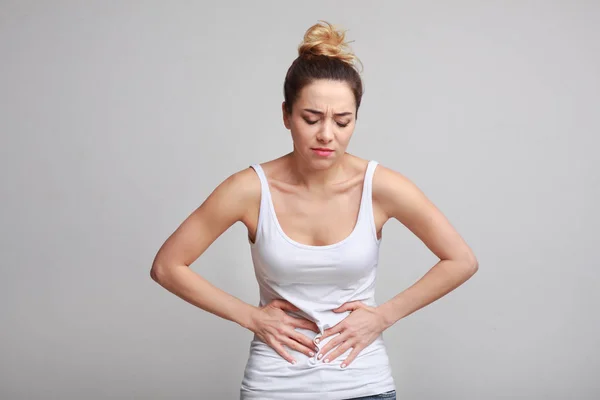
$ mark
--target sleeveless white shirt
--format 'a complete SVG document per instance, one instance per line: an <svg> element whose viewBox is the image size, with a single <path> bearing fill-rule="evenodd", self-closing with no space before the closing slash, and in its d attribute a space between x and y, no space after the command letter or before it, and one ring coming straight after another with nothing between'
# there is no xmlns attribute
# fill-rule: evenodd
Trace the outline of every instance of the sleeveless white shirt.
<svg viewBox="0 0 600 400"><path fill-rule="evenodd" d="M349 301L360 301L370 306L377 306L374 297L380 242L377 237L372 204L372 177L377 165L377 161L370 161L365 172L358 217L353 230L345 239L334 244L322 246L313 246L296 242L285 234L278 221L273 204L266 175L259 164L252 165L261 182L261 197L256 237L250 244L255 273L260 291L260 307L276 299L284 299L298 307L301 312L288 312L291 316L303 317L315 322L321 333L301 328L296 330L314 340L325 330L343 320L350 312L335 313L331 311ZM339 400L377 394L396 389L394 383L382 333L377 339L359 353L353 362L344 368L339 367L353 349L349 349L330 363L324 363L325 355L319 360L286 347L297 363L291 364L255 335L250 344L249 356L244 373L240 391L240 399L289 400L301 399L305 400L322 399ZM337 335L332 335L315 345L320 348Z"/></svg>

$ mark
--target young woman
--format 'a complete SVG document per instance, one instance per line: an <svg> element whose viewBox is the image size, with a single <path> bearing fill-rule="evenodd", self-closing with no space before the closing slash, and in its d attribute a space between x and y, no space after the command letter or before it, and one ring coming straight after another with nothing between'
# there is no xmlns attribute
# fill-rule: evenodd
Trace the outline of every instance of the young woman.
<svg viewBox="0 0 600 400"><path fill-rule="evenodd" d="M346 152L356 121L362 94L361 78L355 67L355 57L349 50L343 34L327 23L320 23L309 28L299 49L299 55L289 68L284 82L283 123L291 132L293 151L279 158L242 170L225 179L163 244L155 258L151 272L152 278L172 293L208 312L235 322L254 333L240 391L241 399L395 399L395 387L382 333L397 321L443 296L470 278L478 270L478 263L470 248L442 214L411 181L399 173ZM441 260L416 283L385 303L377 306L373 297L382 227L391 218L398 220L414 233ZM188 267L225 231L238 220L246 224L256 276L260 290L259 306L249 305L212 285Z"/></svg>

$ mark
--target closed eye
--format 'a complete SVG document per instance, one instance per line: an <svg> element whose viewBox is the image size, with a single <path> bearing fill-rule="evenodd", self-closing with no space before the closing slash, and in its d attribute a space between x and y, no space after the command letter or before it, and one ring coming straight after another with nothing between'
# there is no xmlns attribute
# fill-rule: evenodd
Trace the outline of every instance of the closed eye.
<svg viewBox="0 0 600 400"><path fill-rule="evenodd" d="M313 121L309 120L306 120L305 118L305 122L310 125L313 125L320 121L318 120ZM345 124L340 123L336 122L336 124L340 127L345 127L349 125L349 122Z"/></svg>

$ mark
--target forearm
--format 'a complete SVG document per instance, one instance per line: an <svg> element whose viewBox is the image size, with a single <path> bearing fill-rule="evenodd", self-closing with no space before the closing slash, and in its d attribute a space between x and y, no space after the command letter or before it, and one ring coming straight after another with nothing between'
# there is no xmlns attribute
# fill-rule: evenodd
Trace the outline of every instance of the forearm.
<svg viewBox="0 0 600 400"><path fill-rule="evenodd" d="M477 266L465 262L450 260L442 260L434 266L419 280L414 284L385 303L377 307L385 320L386 328L392 325L399 320L426 306L447 294L459 286L471 277L477 270Z"/></svg>
<svg viewBox="0 0 600 400"><path fill-rule="evenodd" d="M186 301L206 311L223 318L229 320L249 329L251 325L251 316L256 309L256 307L246 303L213 285L201 276L186 266L176 266L172 267L153 267L151 277L164 288Z"/></svg>

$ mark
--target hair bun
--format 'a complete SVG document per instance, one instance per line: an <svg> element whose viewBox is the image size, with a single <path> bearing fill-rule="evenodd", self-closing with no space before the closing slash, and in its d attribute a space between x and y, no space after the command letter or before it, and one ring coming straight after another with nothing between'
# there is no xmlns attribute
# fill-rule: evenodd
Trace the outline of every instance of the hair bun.
<svg viewBox="0 0 600 400"><path fill-rule="evenodd" d="M339 59L344 62L353 65L357 58L354 54L345 40L345 32L337 30L334 26L325 21L319 20L323 23L318 23L310 27L306 32L304 36L303 42L299 45L298 50L299 56L307 58L318 55L323 55Z"/></svg>

